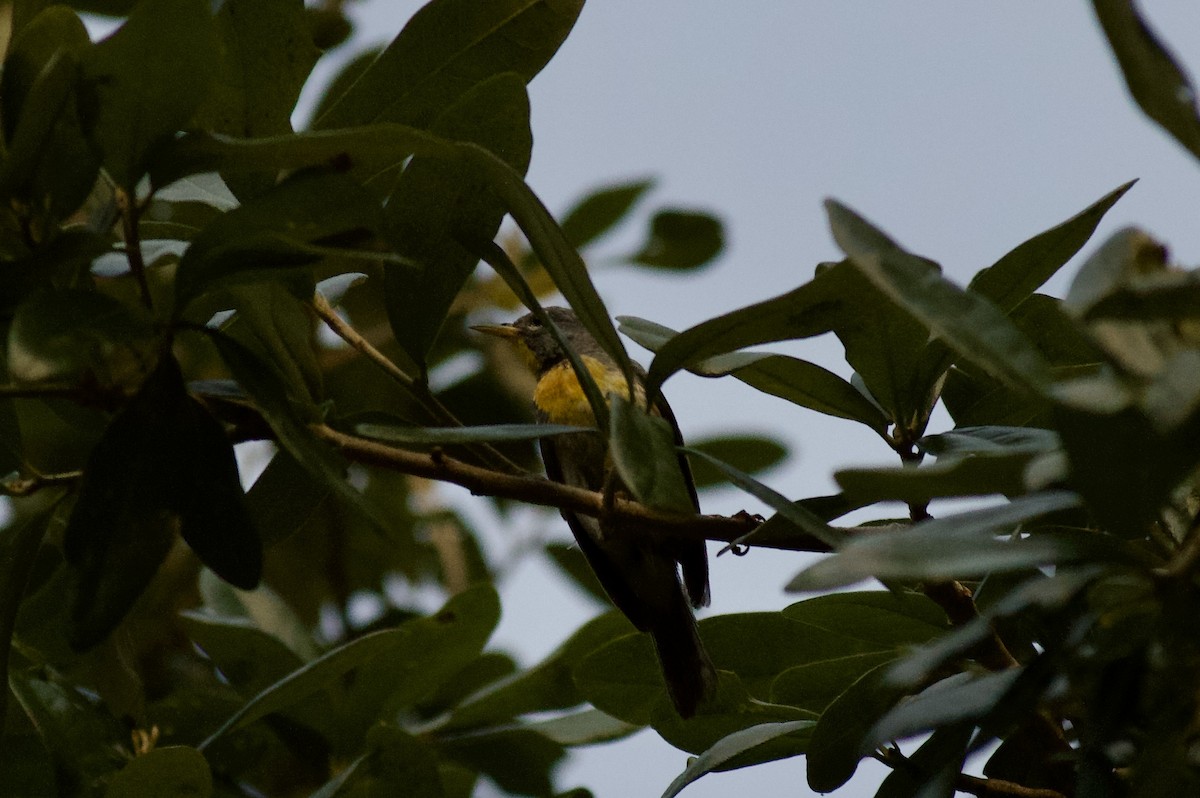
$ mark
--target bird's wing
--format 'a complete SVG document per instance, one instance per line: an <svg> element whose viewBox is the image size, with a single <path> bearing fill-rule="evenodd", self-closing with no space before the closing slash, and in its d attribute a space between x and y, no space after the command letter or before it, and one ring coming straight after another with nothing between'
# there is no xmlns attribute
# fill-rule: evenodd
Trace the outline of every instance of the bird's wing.
<svg viewBox="0 0 1200 798"><path fill-rule="evenodd" d="M707 606L710 601L709 571L706 547L703 540L690 540L677 542L672 548L672 553L681 566L684 584L689 600L693 607ZM676 446L683 446L683 441L679 425L670 407L660 393L654 400L653 407L671 426ZM697 491L689 463L685 455L679 453L679 464L691 497L694 508L699 513L700 509Z"/></svg>

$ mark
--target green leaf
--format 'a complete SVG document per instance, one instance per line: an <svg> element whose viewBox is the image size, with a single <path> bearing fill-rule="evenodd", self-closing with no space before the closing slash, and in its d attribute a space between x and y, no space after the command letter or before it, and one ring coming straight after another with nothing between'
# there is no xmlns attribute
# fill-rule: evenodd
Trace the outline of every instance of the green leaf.
<svg viewBox="0 0 1200 798"><path fill-rule="evenodd" d="M426 740L389 725L379 725L371 730L368 740L370 755L366 769L370 779L369 794L391 793L420 798L442 798L441 779L438 769L438 754Z"/></svg>
<svg viewBox="0 0 1200 798"><path fill-rule="evenodd" d="M974 725L966 724L937 730L907 759L910 767L894 769L887 777L874 798L952 798L956 791L955 786L966 755L966 750L974 731Z"/></svg>
<svg viewBox="0 0 1200 798"><path fill-rule="evenodd" d="M168 142L155 152L150 172L154 186L165 186L188 176L217 171L226 174L295 169L320 165L349 169L354 176L365 177L396 167L415 154L435 155L446 158L457 158L453 145L423 131L401 125L379 124L344 130L324 131L248 139L202 133L192 133Z"/></svg>
<svg viewBox="0 0 1200 798"><path fill-rule="evenodd" d="M1057 433L1048 429L994 425L962 426L944 433L925 436L917 442L922 451L938 457L960 455L1014 453L1030 453L1037 454L1055 451L1061 447L1061 439Z"/></svg>
<svg viewBox="0 0 1200 798"><path fill-rule="evenodd" d="M71 789L106 777L125 763L119 749L128 742L128 728L107 712L103 706L89 699L78 690L27 671L12 671L8 685L53 760L56 772L64 777L58 784L60 795L63 788Z"/></svg>
<svg viewBox="0 0 1200 798"><path fill-rule="evenodd" d="M355 432L365 437L398 444L454 445L466 443L499 442L535 440L558 435L585 432L595 432L594 428L547 424L505 424L464 427L407 427L366 423L355 425Z"/></svg>
<svg viewBox="0 0 1200 798"><path fill-rule="evenodd" d="M363 497L345 478L345 464L337 453L312 435L305 425L316 412L306 397L296 397L273 365L261 359L241 343L214 330L206 330L207 335L216 347L222 359L238 382L250 396L274 433L277 443L299 463L316 484L325 488L381 528L388 528L387 520L379 517Z"/></svg>
<svg viewBox="0 0 1200 798"><path fill-rule="evenodd" d="M194 643L202 649L233 687L241 694L250 697L262 691L303 665L301 659L279 639L259 629L248 619L214 616L206 612L186 611L181 614L182 626Z"/></svg>
<svg viewBox="0 0 1200 798"><path fill-rule="evenodd" d="M1037 396L1045 394L1050 382L1049 365L1042 356L997 308L987 300L961 289L942 277L937 269L927 261L892 247L874 245L883 235L851 210L829 199L826 205L835 239L863 274L881 291L910 313L956 352L961 359L974 364L1005 383Z"/></svg>
<svg viewBox="0 0 1200 798"><path fill-rule="evenodd" d="M698 457L707 462L725 475L733 484L767 504L796 528L835 549L842 542L842 533L829 525L801 505L793 502L762 483L737 469L703 452L685 447L681 447L681 451Z"/></svg>
<svg viewBox="0 0 1200 798"><path fill-rule="evenodd" d="M710 438L692 442L690 448L703 452L713 458L722 461L747 474L758 474L773 468L787 458L788 450L783 444L771 438L753 435L731 435L717 438ZM707 460L697 460L691 463L693 477L698 489L714 486L726 482L723 473L709 465Z"/></svg>
<svg viewBox="0 0 1200 798"><path fill-rule="evenodd" d="M603 187L592 192L575 203L562 219L561 226L564 234L574 247L581 249L607 233L624 219L636 204L655 183L651 178Z"/></svg>
<svg viewBox="0 0 1200 798"><path fill-rule="evenodd" d="M1036 566L1082 560L1127 561L1133 554L1111 538L1095 534L1042 533L1023 539L997 539L994 534L1010 532L1019 525L1050 513L1079 506L1080 496L1062 490L1025 496L1001 506L925 521L906 529L860 533L836 554L818 562L798 574L787 586L788 591L814 590L852 584L870 577L882 579L921 579L981 576L995 570L1018 570Z"/></svg>
<svg viewBox="0 0 1200 798"><path fill-rule="evenodd" d="M825 709L813 731L808 751L807 776L810 788L818 792L830 792L842 786L854 773L863 754L862 743L877 719L889 710L902 696L901 691L886 684L883 678L887 668L887 663L877 666L863 675Z"/></svg>
<svg viewBox="0 0 1200 798"><path fill-rule="evenodd" d="M588 709L571 714L527 724L526 728L536 732L563 746L574 747L609 742L624 738L640 730L641 727L619 720L595 709Z"/></svg>
<svg viewBox="0 0 1200 798"><path fill-rule="evenodd" d="M1001 312L1009 313L1041 286L1079 251L1091 236L1106 212L1134 185L1136 179L1122 185L1076 215L1024 242L1006 254L994 264L976 274L968 285L968 289L992 301Z"/></svg>
<svg viewBox="0 0 1200 798"><path fill-rule="evenodd" d="M492 730L459 736L442 743L445 755L486 775L507 793L535 796L552 795L554 791L550 776L566 754L561 745L530 729L513 728Z"/></svg>
<svg viewBox="0 0 1200 798"><path fill-rule="evenodd" d="M1131 94L1142 110L1196 156L1200 158L1200 121L1196 107L1196 91L1185 72L1142 18L1132 0L1092 0L1095 11L1123 74Z"/></svg>
<svg viewBox="0 0 1200 798"><path fill-rule="evenodd" d="M795 721L761 724L744 729L724 737L710 748L690 761L686 769L670 783L662 798L672 798L680 793L685 787L707 774L719 769L729 761L765 743L773 741L783 736L807 733L816 725L814 721L800 720Z"/></svg>
<svg viewBox="0 0 1200 798"><path fill-rule="evenodd" d="M208 4L202 0L143 0L134 8L125 24L114 34L96 45L83 60L80 109L85 129L102 154L105 167L118 185L131 192L145 170L152 149L184 127L207 95L212 78L218 69L218 42Z"/></svg>
<svg viewBox="0 0 1200 798"><path fill-rule="evenodd" d="M219 424L186 393L177 362L168 354L162 360L138 392L116 416L89 457L78 498L63 536L64 553L74 568L71 639L74 646L83 650L99 642L114 628L152 578L173 542L176 524L202 557L211 559L224 576L248 587L257 582L261 566L259 545L242 504L241 488L231 449Z"/></svg>
<svg viewBox="0 0 1200 798"><path fill-rule="evenodd" d="M216 14L216 33L219 44L220 62L206 100L196 113L196 127L212 132L251 137L292 133L291 115L300 91L321 52L314 46L302 0L227 0Z"/></svg>
<svg viewBox="0 0 1200 798"><path fill-rule="evenodd" d="M218 578L209 570L200 573L199 587L206 613L214 613L215 617L249 621L257 629L277 640L289 649L298 660L308 661L317 657L319 653L317 643L313 640L311 628L300 619L294 609L280 596L267 585L261 585L253 591L241 590Z"/></svg>
<svg viewBox="0 0 1200 798"><path fill-rule="evenodd" d="M285 379L290 393L306 404L316 403L323 397L323 375L314 338L311 303L314 287L309 275L299 272L284 275L287 279L229 286L223 295L236 312L222 327L223 332L243 344L264 361L272 363Z"/></svg>
<svg viewBox="0 0 1200 798"><path fill-rule="evenodd" d="M965 673L954 674L911 697L878 720L863 742L863 754L888 741L904 739L918 733L946 727L966 721L976 721L987 716L1013 685L1022 672L1021 668L1013 668L1002 672L981 674Z"/></svg>
<svg viewBox="0 0 1200 798"><path fill-rule="evenodd" d="M218 217L197 235L179 263L175 280L176 314L182 313L193 299L216 286L236 281L263 280L267 270L308 266L322 256L307 245L342 244L357 240L368 240L381 225L381 210L378 202L350 177L334 172L310 171L298 174L273 189Z"/></svg>
<svg viewBox="0 0 1200 798"><path fill-rule="evenodd" d="M0 175L0 196L21 195L33 210L48 209L54 217L62 218L76 210L93 187L100 163L86 140L80 127L75 91L75 77L79 63L91 45L85 26L73 11L63 6L50 6L36 16L14 37L6 57L0 84L0 107L8 149ZM26 101L31 97L37 97L35 104Z"/></svg>
<svg viewBox="0 0 1200 798"><path fill-rule="evenodd" d="M456 296L479 262L479 254L472 245L494 239L506 209L476 173L457 161L417 157L406 165L387 204L388 237L400 255L418 265L417 269L387 268L383 274L388 315L398 342L414 361L423 365ZM433 121L431 132L448 139L473 142L496 154L522 176L527 170L533 141L529 125L529 102L521 76L504 72L473 87ZM389 183L396 178L385 173L376 180Z"/></svg>
<svg viewBox="0 0 1200 798"><path fill-rule="evenodd" d="M1200 283L1195 272L1165 272L1146 276L1130 284L1117 287L1087 309L1085 318L1089 321L1111 319L1149 322L1156 321L1182 321L1194 319L1200 314Z"/></svg>
<svg viewBox="0 0 1200 798"><path fill-rule="evenodd" d="M847 381L818 365L794 357L758 352L739 352L709 358L688 366L688 370L700 376L711 377L730 375L759 390L822 413L861 422L879 432L884 432L889 422L878 407ZM680 333L657 323L631 316L619 316L619 331L653 352L658 352L666 342Z"/></svg>
<svg viewBox="0 0 1200 798"><path fill-rule="evenodd" d="M651 267L675 270L690 270L704 265L719 255L724 246L724 237L721 222L716 217L703 213L679 210L662 210L652 218L648 239L637 253L631 256L632 261Z"/></svg>
<svg viewBox="0 0 1200 798"><path fill-rule="evenodd" d="M629 634L635 630L620 612L610 611L587 622L539 664L493 684L456 708L447 723L446 729L459 729L501 722L525 713L568 708L578 704L584 700L574 682L573 673L577 665L591 653L612 640Z"/></svg>
<svg viewBox="0 0 1200 798"><path fill-rule="evenodd" d="M207 761L196 749L184 746L168 746L151 750L134 758L123 768L114 775L105 793L105 798L208 798L212 793L212 778Z"/></svg>
<svg viewBox="0 0 1200 798"><path fill-rule="evenodd" d="M482 585L453 597L438 613L426 618L415 619L396 628L364 635L306 664L253 697L198 747L203 750L228 734L272 713L286 709L310 695L333 685L348 672L366 669L355 682L354 708L364 714L350 713L368 725L387 709L382 702L393 702L399 694L405 703L421 697L458 669L448 665L453 661L460 667L479 653L499 618L499 604L493 587ZM389 681L380 681L385 674Z"/></svg>
<svg viewBox="0 0 1200 798"><path fill-rule="evenodd" d="M834 476L840 488L847 494L867 503L890 500L912 503L925 503L937 498L1001 494L1010 497L1025 494L1030 488L1026 476L1027 468L1037 455L1029 452L1002 452L940 458L936 464L917 467L858 469L847 469L836 472Z"/></svg>
<svg viewBox="0 0 1200 798"><path fill-rule="evenodd" d="M676 448L676 432L665 418L650 415L624 397L611 393L610 398L612 429L610 448L613 464L624 483L641 503L661 510L690 515L696 512L695 501L684 476Z"/></svg>
<svg viewBox="0 0 1200 798"><path fill-rule="evenodd" d="M49 380L93 380L104 386L124 386L136 382L145 369L145 362L153 357L150 352L156 336L150 321L140 309L98 292L70 289L35 292L26 297L16 310L8 333L7 364L10 375L19 381L34 382Z"/></svg>
<svg viewBox="0 0 1200 798"><path fill-rule="evenodd" d="M46 532L49 519L48 514L40 513L28 518L9 524L0 537L0 652L5 652L4 656L0 656L0 685L7 685L11 645L19 609L35 565L35 558ZM8 690L2 690L0 694L0 717L6 717Z"/></svg>
<svg viewBox="0 0 1200 798"><path fill-rule="evenodd" d="M516 72L527 84L548 62L572 28L582 6L582 0L497 0L482 6L470 0L434 0L417 12L383 53L313 123L316 129L330 129L383 121L397 122L426 128L437 113L455 103L463 93L480 82L503 72Z"/></svg>

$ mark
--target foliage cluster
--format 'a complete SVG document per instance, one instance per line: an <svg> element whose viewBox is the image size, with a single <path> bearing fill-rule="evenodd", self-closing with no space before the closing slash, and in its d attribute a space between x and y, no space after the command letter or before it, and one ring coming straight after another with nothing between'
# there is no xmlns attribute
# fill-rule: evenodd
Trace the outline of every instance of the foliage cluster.
<svg viewBox="0 0 1200 798"><path fill-rule="evenodd" d="M623 368L633 367L580 254L628 218L653 186L642 180L592 192L557 222L523 180L532 145L526 87L570 33L583 0L431 0L384 50L358 56L327 86L306 130L293 131L295 101L319 56L343 43L350 29L336 2L306 9L300 0L226 0L214 14L204 0L94 0L66 5L16 0L0 86L0 468L8 513L0 532L0 793L26 795L471 795L481 779L510 795L563 795L553 772L570 748L615 739L647 726L694 758L664 794L674 795L705 773L803 755L814 790L838 789L867 755L893 768L877 795L1184 795L1200 789L1200 593L1198 281L1142 230L1126 229L1094 249L1061 301L1037 290L1079 251L1130 183L1016 247L962 288L841 203L826 203L831 230L845 256L790 292L676 332L646 319L622 318L620 331L656 353L648 374L651 395L678 371L735 379L781 399L873 430L901 466L838 472L839 495L795 500L751 476L785 454L773 441L730 437L687 448L702 486L736 484L775 510L769 520L680 516L678 456L669 430L635 403L590 395L633 501L610 502L539 479L531 442L565 430L526 423L529 385L464 331L467 315L498 307L511 315L558 292ZM505 566L489 561L468 521L438 501L430 480L454 481L490 497L501 515L517 502L623 514L651 535L694 535L744 545L833 553L794 577L790 590L819 593L777 611L706 617L700 630L721 674L717 698L686 722L672 712L648 641L615 612L601 612L533 667L486 646L501 612L493 583ZM1194 89L1127 0L1093 2L1134 97L1152 118L1200 158ZM644 244L624 259L645 268L695 270L722 250L720 222L695 210L663 208L650 215ZM755 347L828 333L839 338L855 378ZM251 440L274 444L265 470L244 493L232 446ZM599 591L575 550L553 543L537 547L592 596ZM851 528L832 525L850 510L903 503L908 516ZM993 497L983 508L934 519L929 503L951 497ZM92 43L79 11L126 17L111 37ZM386 609L368 626L355 623L349 606L366 594ZM438 376L473 354L488 364L453 382ZM437 612L423 612L415 596L432 584L448 598ZM950 412L953 430L926 430L938 402ZM964 760L983 751L983 777L964 775ZM874 577L887 589L829 593ZM499 234L506 214L521 235Z"/></svg>

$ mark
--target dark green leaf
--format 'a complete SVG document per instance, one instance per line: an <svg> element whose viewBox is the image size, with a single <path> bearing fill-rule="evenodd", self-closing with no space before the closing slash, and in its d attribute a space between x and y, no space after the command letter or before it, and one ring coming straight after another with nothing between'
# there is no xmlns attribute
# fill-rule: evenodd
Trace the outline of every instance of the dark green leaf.
<svg viewBox="0 0 1200 798"><path fill-rule="evenodd" d="M207 330L208 334L230 371L253 400L274 433L278 444L300 464L317 485L324 487L381 528L389 526L386 520L379 516L345 478L345 465L336 452L314 437L305 425L316 412L306 397L297 397L288 390L286 383L273 365L260 359L246 347L233 339L214 330Z"/></svg>
<svg viewBox="0 0 1200 798"><path fill-rule="evenodd" d="M330 495L330 489L314 480L308 471L285 449L275 454L246 494L247 505L254 527L268 546L293 534L309 521Z"/></svg>
<svg viewBox="0 0 1200 798"><path fill-rule="evenodd" d="M535 440L556 435L584 432L595 432L593 428L548 424L506 424L464 427L404 427L392 425L368 424L359 424L355 426L355 433L367 437L398 444L454 445L468 443Z"/></svg>
<svg viewBox="0 0 1200 798"><path fill-rule="evenodd" d="M888 421L879 408L844 379L818 365L788 356L756 352L738 352L713 357L688 366L688 370L700 376L712 377L730 375L761 391L826 414L859 421L880 432L886 429ZM620 316L620 331L641 345L654 352L659 351L666 342L678 334L675 330L638 317Z"/></svg>
<svg viewBox="0 0 1200 798"><path fill-rule="evenodd" d="M976 721L986 716L1006 694L1022 672L1019 667L996 673L978 674L960 673L943 680L907 700L878 720L863 742L863 754L890 740L898 740L923 732L958 724L964 721Z"/></svg>
<svg viewBox="0 0 1200 798"><path fill-rule="evenodd" d="M173 542L177 523L199 497L193 485L198 413L202 412L187 395L175 358L166 356L123 410L114 419L88 459L84 479L63 539L64 551L75 575L71 604L73 646L87 649L102 640L118 623L152 578Z"/></svg>
<svg viewBox="0 0 1200 798"><path fill-rule="evenodd" d="M1037 395L1044 394L1050 382L1049 365L1042 356L997 308L985 299L964 291L947 280L927 261L894 248L873 246L883 235L848 208L829 199L826 205L835 239L862 272L881 291L910 313L956 352L961 359L974 364L1007 384Z"/></svg>
<svg viewBox="0 0 1200 798"><path fill-rule="evenodd" d="M909 767L896 768L887 776L874 798L953 798L957 781L974 728L971 723L937 730L908 759Z"/></svg>
<svg viewBox="0 0 1200 798"><path fill-rule="evenodd" d="M438 754L427 741L389 725L380 725L372 729L368 739L370 754L366 769L371 781L370 794L401 794L415 798L442 798L441 779L438 769Z"/></svg>
<svg viewBox="0 0 1200 798"><path fill-rule="evenodd" d="M313 42L301 0L227 0L216 15L216 31L221 61L206 101L197 112L194 124L201 129L248 138L292 133L291 115L302 86L320 54Z"/></svg>
<svg viewBox="0 0 1200 798"><path fill-rule="evenodd" d="M791 591L812 590L852 584L872 576L882 579L955 578L984 575L994 570L1021 569L1048 564L1092 559L1128 561L1132 554L1107 536L1086 533L1074 534L1063 533L1039 534L1023 539L997 539L994 535L1012 531L1020 524L1057 511L1078 506L1081 497L1070 492L1049 492L1023 497L1003 505L924 522L902 530L885 530L857 535L836 554L814 564L794 578L786 588Z"/></svg>
<svg viewBox="0 0 1200 798"><path fill-rule="evenodd" d="M29 672L13 671L9 677L9 687L35 729L54 763L58 784L58 794L79 792L90 782L106 777L125 763L119 748L128 742L128 729L99 705L74 688L36 676Z"/></svg>
<svg viewBox="0 0 1200 798"><path fill-rule="evenodd" d="M387 268L383 274L389 319L398 342L415 362L423 364L458 292L481 259L473 244L494 239L506 208L473 170L458 161L417 157L407 164L388 201L386 213L389 238L399 254L417 264L417 269ZM521 175L527 170L533 141L529 125L529 102L521 76L505 72L476 85L434 120L430 131L446 139L474 142L495 154ZM397 179L385 173L376 180L389 185Z"/></svg>
<svg viewBox="0 0 1200 798"><path fill-rule="evenodd" d="M703 753L691 760L685 770L670 783L662 798L672 798L677 795L688 785L709 773L718 769L730 760L743 754L767 742L773 741L782 736L808 732L815 726L815 722L807 720L760 724L738 731L722 739Z"/></svg>
<svg viewBox="0 0 1200 798"><path fill-rule="evenodd" d="M676 435L670 424L664 418L650 415L624 397L612 393L610 400L612 425L611 454L614 466L624 483L641 503L666 511L693 515L696 511L693 497L682 471L676 448Z"/></svg>
<svg viewBox="0 0 1200 798"><path fill-rule="evenodd" d="M831 547L837 547L842 539L842 533L829 525L799 504L793 502L762 483L737 469L701 451L681 447L682 451L703 459L725 475L733 484L767 504L789 522L805 533Z"/></svg>
<svg viewBox="0 0 1200 798"><path fill-rule="evenodd" d="M580 200L566 213L561 223L563 233L578 250L583 248L608 232L627 216L633 207L654 184L654 180L646 179L597 189Z"/></svg>
<svg viewBox="0 0 1200 798"><path fill-rule="evenodd" d="M455 737L443 744L446 755L488 776L505 792L533 796L551 795L554 791L550 776L559 762L565 755L563 747L542 735L529 729L513 728L487 731Z"/></svg>
<svg viewBox="0 0 1200 798"><path fill-rule="evenodd" d="M85 128L102 155L105 167L119 186L131 192L145 170L151 149L183 128L206 97L211 80L219 66L217 60L218 44L211 12L204 0L144 0L135 7L125 24L114 34L95 46L83 61L80 106Z"/></svg>
<svg viewBox="0 0 1200 798"><path fill-rule="evenodd" d="M862 469L848 469L836 472L834 476L843 492L867 503L890 500L919 504L938 498L1000 494L1011 497L1026 493L1030 488L1026 477L1027 467L1037 454L1017 451L940 458L936 464L916 467ZM1061 477L1066 477L1065 464Z"/></svg>
<svg viewBox="0 0 1200 798"><path fill-rule="evenodd" d="M207 761L196 749L184 746L169 746L153 749L130 760L128 764L114 775L105 793L105 798L146 798L150 796L175 796L179 798L208 798L212 793L212 778Z"/></svg>
<svg viewBox="0 0 1200 798"><path fill-rule="evenodd" d="M948 432L925 436L917 442L921 450L937 457L952 455L1015 453L1042 453L1055 451L1061 447L1061 440L1056 432L1046 429L992 425L988 426L968 426L958 427Z"/></svg>
<svg viewBox="0 0 1200 798"><path fill-rule="evenodd" d="M713 458L722 461L747 474L758 474L771 469L787 458L788 450L784 445L771 438L749 435L738 435L706 439L690 443L690 448L703 452ZM697 460L691 463L694 481L699 489L724 483L726 479L722 472L709 465L707 460Z"/></svg>
<svg viewBox="0 0 1200 798"><path fill-rule="evenodd" d="M621 721L595 709L587 709L571 714L527 724L526 728L536 732L563 746L574 747L613 741L624 738L640 730L641 727Z"/></svg>
<svg viewBox="0 0 1200 798"><path fill-rule="evenodd" d="M203 563L228 582L247 591L257 586L262 573L262 545L247 508L233 449L220 423L195 401L188 397L186 404L191 436L188 442L190 465L184 505L179 508L179 529L182 536Z"/></svg>
<svg viewBox="0 0 1200 798"><path fill-rule="evenodd" d="M1086 319L1090 321L1109 319L1144 321L1180 321L1193 319L1200 315L1200 282L1196 281L1196 272L1163 272L1112 290L1086 310Z"/></svg>
<svg viewBox="0 0 1200 798"><path fill-rule="evenodd" d="M35 565L35 557L46 531L48 519L47 514L39 514L8 525L0 536L0 652L6 652L0 658L0 684L8 685L9 657L18 611ZM6 717L8 690L0 691L0 717Z"/></svg>
<svg viewBox="0 0 1200 798"><path fill-rule="evenodd" d="M368 634L337 648L296 670L258 694L244 705L199 747L204 750L226 735L274 712L286 709L310 695L332 685L348 672L369 667L373 672L355 681L355 705L366 717L358 716L368 725L386 709L381 699L394 699L398 690L408 700L421 697L436 687L439 681L452 675L458 668L448 668L448 663L461 657L463 647L473 650L466 661L478 654L498 619L499 605L494 589L489 586L480 586L452 598L439 612L428 618L414 619L394 629ZM391 679L385 683L379 681L384 672Z"/></svg>
<svg viewBox="0 0 1200 798"><path fill-rule="evenodd" d="M842 786L854 773L863 754L862 744L870 729L902 696L901 691L886 684L883 678L887 668L885 663L868 671L827 707L813 732L808 752L807 776L809 787L818 792L830 792Z"/></svg>
<svg viewBox="0 0 1200 798"><path fill-rule="evenodd" d="M721 222L715 217L704 213L676 210L659 211L652 219L648 239L637 253L630 258L635 262L652 267L676 270L691 270L703 265L719 255L725 244Z"/></svg>
<svg viewBox="0 0 1200 798"><path fill-rule="evenodd" d="M80 127L75 92L75 79L79 63L91 46L86 29L74 12L62 6L51 6L35 17L11 43L0 82L0 106L8 149L0 174L0 196L19 196L35 213L48 209L54 217L63 218L78 208L94 185L100 162L86 140ZM29 97L36 97L38 102L25 102Z"/></svg>
<svg viewBox="0 0 1200 798"><path fill-rule="evenodd" d="M222 331L244 345L264 361L272 363L285 379L290 393L307 405L320 401L323 395L323 375L318 359L311 304L314 287L311 278L302 271L285 274L287 279L229 286L223 296L237 312L222 327Z"/></svg>
<svg viewBox="0 0 1200 798"><path fill-rule="evenodd" d="M497 682L456 709L448 722L447 728L456 729L504 721L525 713L566 708L579 704L583 699L573 679L573 671L583 659L613 639L627 635L634 631L630 623L619 612L611 611L589 621L538 665Z"/></svg>
<svg viewBox="0 0 1200 798"><path fill-rule="evenodd" d="M1075 216L1017 246L994 264L976 274L967 289L991 300L1001 312L1009 313L1028 297L1078 252L1091 236L1106 213L1137 181L1131 181L1114 190Z"/></svg>
<svg viewBox="0 0 1200 798"><path fill-rule="evenodd" d="M17 380L31 382L50 380L93 380L104 386L124 386L136 382L153 356L150 351L155 335L150 321L140 309L98 292L79 290L38 291L26 297L14 314L8 336L8 372Z"/></svg>
<svg viewBox="0 0 1200 798"><path fill-rule="evenodd" d="M182 313L190 301L215 286L233 281L262 280L266 270L306 266L321 258L321 253L307 246L368 240L381 224L381 210L378 202L350 177L336 172L311 171L301 173L243 205L218 217L197 235L179 263L175 280L176 313Z"/></svg>
<svg viewBox="0 0 1200 798"><path fill-rule="evenodd" d="M303 665L302 660L279 639L259 629L248 619L215 616L204 612L188 611L182 614L182 624L188 635L207 655L222 674L239 693L249 698L262 691Z"/></svg>
<svg viewBox="0 0 1200 798"><path fill-rule="evenodd" d="M437 113L455 103L465 91L495 75L506 72L518 73L525 83L532 79L553 55L572 28L582 6L581 0L498 0L482 6L470 0L436 0L425 5L377 59L315 120L316 129L332 129L382 121L398 122L426 128Z"/></svg>
<svg viewBox="0 0 1200 798"><path fill-rule="evenodd" d="M1142 18L1132 0L1093 0L1095 11L1120 66L1131 94L1142 110L1196 156L1200 158L1200 119L1197 115L1195 89L1185 72Z"/></svg>

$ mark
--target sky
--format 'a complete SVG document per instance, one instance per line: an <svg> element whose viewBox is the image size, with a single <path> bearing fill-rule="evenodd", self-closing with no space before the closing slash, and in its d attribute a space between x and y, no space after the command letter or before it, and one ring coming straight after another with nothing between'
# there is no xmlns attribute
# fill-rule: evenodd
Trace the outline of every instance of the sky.
<svg viewBox="0 0 1200 798"><path fill-rule="evenodd" d="M851 206L910 250L938 261L961 284L1021 241L1067 218L1133 177L1141 180L1105 218L1083 257L1115 230L1137 224L1168 245L1176 261L1191 268L1200 260L1200 164L1132 105L1088 3L1017 0L988 4L941 0L902 4L767 0L751 4L693 0L592 0L562 49L530 86L535 144L527 182L556 213L601 184L651 176L659 181L645 206L676 205L716 212L726 223L727 249L707 270L686 277L648 273L609 263L595 270L595 282L613 314L639 315L678 329L793 288L812 277L815 263L838 258L820 203L829 196ZM784 436L793 453L788 463L763 478L779 491L796 498L831 492L833 471L852 465L892 465L894 456L865 428L788 405L733 381L705 380L685 374L672 378L665 389L688 439L737 430ZM530 661L548 652L596 609L556 582L544 565L526 558L501 586L505 616L495 640ZM587 785L600 797L658 795L686 764L686 756L647 732L621 742L579 751L561 773L563 786ZM713 565L713 613L780 609L796 599L781 588L806 563L806 555L759 551L743 558L721 557ZM684 791L688 798L714 798L740 792L764 797L807 795L802 758L706 777ZM1200 71L1200 5L1190 0L1147 0L1141 8L1186 65ZM359 25L351 48L388 42L420 4L390 0L368 0L347 5ZM566 536L557 519L518 514L499 530L498 550L543 531ZM835 338L776 347L849 375ZM747 496L726 489L703 497L707 513L763 509ZM839 796L872 795L884 770L867 762ZM594 259L595 263L634 247L646 215ZM447 488L448 499L491 522L478 503ZM1082 259L1075 259L1048 287L1060 296ZM334 62L322 66L311 86L320 86ZM946 429L951 421L940 413L930 431ZM633 356L648 362L648 354L631 344Z"/></svg>

